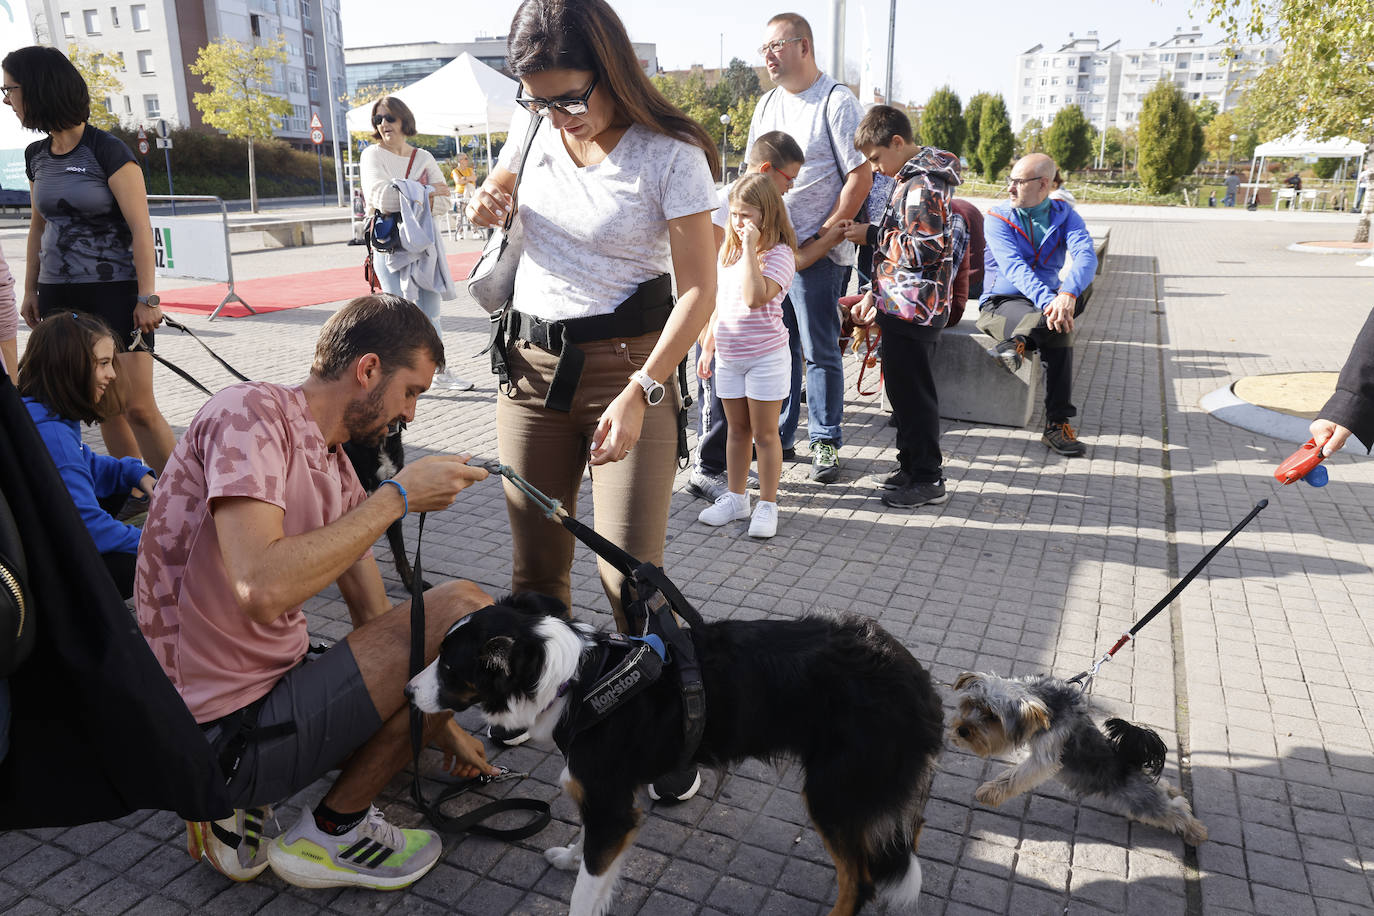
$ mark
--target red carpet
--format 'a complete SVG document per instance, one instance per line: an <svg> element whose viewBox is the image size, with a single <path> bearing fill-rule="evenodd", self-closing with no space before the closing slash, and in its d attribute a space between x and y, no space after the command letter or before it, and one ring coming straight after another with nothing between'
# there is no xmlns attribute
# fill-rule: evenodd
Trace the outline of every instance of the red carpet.
<svg viewBox="0 0 1374 916"><path fill-rule="evenodd" d="M363 274L362 262L365 252L360 246L356 266L235 282L235 292L259 313L271 312L350 299L368 293L368 286ZM228 291L228 284L213 284L204 286L170 290L161 295L162 308L172 312L209 315L220 303ZM480 251L448 255L449 265L456 283L466 277L479 256ZM235 301L220 312L220 317L243 317L252 314Z"/></svg>

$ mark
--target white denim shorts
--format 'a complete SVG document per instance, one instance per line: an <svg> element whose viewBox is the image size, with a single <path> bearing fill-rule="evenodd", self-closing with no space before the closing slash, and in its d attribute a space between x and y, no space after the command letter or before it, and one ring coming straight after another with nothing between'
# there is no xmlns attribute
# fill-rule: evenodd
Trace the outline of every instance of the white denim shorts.
<svg viewBox="0 0 1374 916"><path fill-rule="evenodd" d="M792 364L790 348L783 346L762 356L739 361L730 361L717 354L715 373L716 395L722 399L748 398L759 401L783 401L789 396Z"/></svg>

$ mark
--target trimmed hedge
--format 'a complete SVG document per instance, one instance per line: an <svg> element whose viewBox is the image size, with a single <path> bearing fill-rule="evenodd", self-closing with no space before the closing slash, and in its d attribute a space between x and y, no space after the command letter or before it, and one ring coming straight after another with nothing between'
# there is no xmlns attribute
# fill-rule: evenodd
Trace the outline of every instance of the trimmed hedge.
<svg viewBox="0 0 1374 916"><path fill-rule="evenodd" d="M247 141L229 139L221 135L178 128L171 133L173 146L170 152L173 184L177 194L214 195L227 200L247 199L249 194ZM258 194L260 198L301 196L319 194L319 166L316 155L296 150L280 140L254 142ZM137 132L116 127L112 132L131 148L140 164L146 163L145 174L149 194L168 194L167 170L164 154L157 149L153 137L148 136L151 148L147 157L137 156ZM326 191L334 189L334 162L332 157L323 157Z"/></svg>

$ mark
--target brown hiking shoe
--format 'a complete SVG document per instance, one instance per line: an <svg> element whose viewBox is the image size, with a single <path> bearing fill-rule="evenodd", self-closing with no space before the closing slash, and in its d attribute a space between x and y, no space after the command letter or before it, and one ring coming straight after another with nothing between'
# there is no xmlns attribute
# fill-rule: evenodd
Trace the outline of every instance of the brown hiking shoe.
<svg viewBox="0 0 1374 916"><path fill-rule="evenodd" d="M1066 420L1056 423L1049 423L1045 428L1042 440L1048 447L1060 454L1071 457L1082 456L1086 451L1086 447L1082 441L1078 439L1071 425Z"/></svg>

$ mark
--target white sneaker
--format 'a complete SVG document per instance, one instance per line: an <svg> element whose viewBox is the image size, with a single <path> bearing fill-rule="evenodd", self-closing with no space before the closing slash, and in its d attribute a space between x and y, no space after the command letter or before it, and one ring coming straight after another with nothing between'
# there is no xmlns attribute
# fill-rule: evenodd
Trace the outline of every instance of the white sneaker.
<svg viewBox="0 0 1374 916"><path fill-rule="evenodd" d="M435 374L433 380L433 387L449 390L460 391L470 390L474 387L473 383L456 375L443 371Z"/></svg>
<svg viewBox="0 0 1374 916"><path fill-rule="evenodd" d="M296 886L311 888L355 886L386 890L407 887L424 875L437 863L442 854L442 843L437 833L422 829L402 829L386 822L380 810L373 806L359 824L342 836L327 835L317 827L312 811L306 810L298 822L270 846L267 856L273 871L284 880Z"/></svg>
<svg viewBox="0 0 1374 916"><path fill-rule="evenodd" d="M737 494L728 491L716 499L713 505L701 511L698 517L700 522L713 526L721 526L733 521L745 519L750 516L750 502L747 494Z"/></svg>
<svg viewBox="0 0 1374 916"><path fill-rule="evenodd" d="M268 851L272 840L263 836L265 824L272 816L271 805L257 808L236 809L231 817L212 822L186 822L187 836L187 851L193 860L203 860L230 879L241 882L252 880L268 867Z"/></svg>
<svg viewBox="0 0 1374 916"><path fill-rule="evenodd" d="M757 504L752 516L748 532L750 537L759 538L771 538L776 534L778 521L778 508L776 502L768 502L760 500Z"/></svg>

